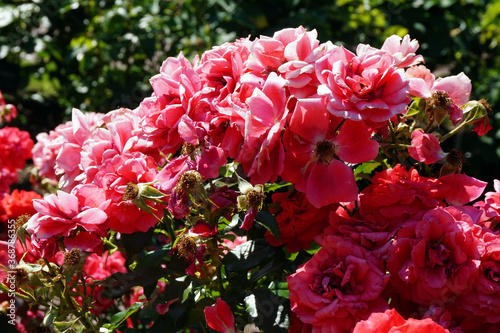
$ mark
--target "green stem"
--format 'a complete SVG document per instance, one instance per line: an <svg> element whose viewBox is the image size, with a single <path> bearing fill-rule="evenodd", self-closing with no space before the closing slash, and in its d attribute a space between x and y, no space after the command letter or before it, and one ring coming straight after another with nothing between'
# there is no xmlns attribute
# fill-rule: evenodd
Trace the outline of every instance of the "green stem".
<svg viewBox="0 0 500 333"><path fill-rule="evenodd" d="M464 121L466 122L461 123L460 125L456 127L445 135L440 138L439 142L441 143L445 141L447 139L455 134L459 131L466 125L470 122Z"/></svg>

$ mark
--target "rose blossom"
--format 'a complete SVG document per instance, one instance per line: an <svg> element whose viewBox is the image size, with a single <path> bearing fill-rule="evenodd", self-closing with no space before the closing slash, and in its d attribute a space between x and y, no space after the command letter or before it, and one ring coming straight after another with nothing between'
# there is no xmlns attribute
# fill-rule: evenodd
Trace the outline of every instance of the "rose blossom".
<svg viewBox="0 0 500 333"><path fill-rule="evenodd" d="M411 157L420 162L424 162L426 164L432 164L446 157L446 153L441 149L438 139L432 134L428 134L424 133L422 129L418 129L413 131L411 137L412 137L411 146L407 149Z"/></svg>
<svg viewBox="0 0 500 333"><path fill-rule="evenodd" d="M392 56L383 51L371 49L359 44L356 55L342 47L336 49L316 62L316 70L318 78L321 84L318 88L318 94L324 96L324 100L329 112L336 116L356 121L365 120L363 121L383 122L395 115L405 112L407 104L410 100L409 93L409 82L404 74L403 69L396 69Z"/></svg>
<svg viewBox="0 0 500 333"><path fill-rule="evenodd" d="M278 246L285 243L287 250L293 253L304 249L308 249L315 236L320 235L328 225L328 217L330 209L334 209L337 205L332 205L316 208L307 200L304 193L296 192L291 198L289 192L283 192L272 194L273 203L279 204L278 212L276 216L280 231L280 241L276 238L268 231L265 236L267 241L274 246ZM309 222L314 220L314 224Z"/></svg>
<svg viewBox="0 0 500 333"><path fill-rule="evenodd" d="M424 61L423 56L414 54L419 47L418 41L414 39L411 41L409 35L406 35L402 38L396 35L392 35L386 39L381 49L381 50L391 54L394 60L396 67L401 68L412 66Z"/></svg>
<svg viewBox="0 0 500 333"><path fill-rule="evenodd" d="M374 311L384 311L388 307L386 302L380 295L386 284L389 276L378 269L374 264L367 260L367 251L351 241L335 236L330 236L323 239L323 248L295 272L287 278L290 294L291 308L303 323L312 324L312 332L350 332L358 321L366 318Z"/></svg>
<svg viewBox="0 0 500 333"><path fill-rule="evenodd" d="M464 110L458 109L469 101L472 86L469 78L463 73L453 76L435 79L434 75L423 65L419 65L407 69L406 74L410 81L410 94L414 96L426 99L428 104L427 106L430 112L432 112L435 119L439 125L448 113L451 121L455 125L462 120Z"/></svg>
<svg viewBox="0 0 500 333"><path fill-rule="evenodd" d="M472 290L465 294L460 295L455 301L452 306L456 318L462 320L460 326L466 329L470 329L475 328L484 323L489 323L496 324L500 323L500 235L490 232L486 232L484 236L485 246L485 252L481 259L481 264L479 270L479 274L472 286Z"/></svg>
<svg viewBox="0 0 500 333"><path fill-rule="evenodd" d="M285 166L281 175L284 180L293 182L298 191L306 193L307 200L317 208L334 203L352 201L356 200L358 191L353 172L344 162L359 163L370 160L376 157L378 153L378 143L371 139L371 132L363 122L356 122L348 120L341 124L341 120L330 115L319 98L298 100L291 118L289 128L285 131L283 140L286 151L285 156Z"/></svg>
<svg viewBox="0 0 500 333"><path fill-rule="evenodd" d="M210 328L219 332L224 333L235 333L235 322L234 317L228 304L220 298L217 298L216 304L211 306L205 307L204 312L207 324Z"/></svg>
<svg viewBox="0 0 500 333"><path fill-rule="evenodd" d="M33 200L33 205L37 212L28 220L26 230L39 239L47 239L53 237L64 236L66 243L80 248L83 250L96 247L96 240L100 244L100 237L106 233L103 227L109 216L104 212L110 202L103 199L102 194L99 189L94 187L85 192L78 192L79 188L77 188L71 193L59 191L55 194L51 194L41 199L37 199ZM79 226L85 230L75 235ZM73 242L72 237L78 237L77 245ZM86 185L85 189L91 185ZM89 237L83 237L84 234Z"/></svg>
<svg viewBox="0 0 500 333"><path fill-rule="evenodd" d="M473 206L480 208L483 212L480 223L485 225L490 228L495 228L500 222L500 180L496 179L494 181L494 192L492 191L485 193L485 200L476 202Z"/></svg>
<svg viewBox="0 0 500 333"><path fill-rule="evenodd" d="M419 320L411 318L406 320L394 309L389 309L384 312L373 312L368 319L357 323L352 333L418 333L422 332L431 333L449 333L450 331L444 328L437 323L433 322L430 318Z"/></svg>
<svg viewBox="0 0 500 333"><path fill-rule="evenodd" d="M396 227L410 217L418 220L427 210L448 204L459 206L464 205L478 198L487 184L464 174L453 174L437 178L420 176L417 170L413 168L409 170L398 164L392 169L386 169L372 177L371 184L359 193L359 213L362 219L373 218L382 223Z"/></svg>
<svg viewBox="0 0 500 333"><path fill-rule="evenodd" d="M453 207L439 208L428 211L419 219L405 222L388 250L387 270L391 273L390 285L405 298L426 305L436 301L445 303L455 295L469 291L474 280L479 272L480 258L484 251L484 243L480 237L481 233L481 227L475 225L470 217Z"/></svg>

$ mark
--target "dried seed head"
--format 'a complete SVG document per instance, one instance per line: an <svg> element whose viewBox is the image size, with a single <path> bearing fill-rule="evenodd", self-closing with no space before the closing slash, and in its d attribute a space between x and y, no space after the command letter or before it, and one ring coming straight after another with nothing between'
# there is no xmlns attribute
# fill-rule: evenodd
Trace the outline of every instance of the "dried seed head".
<svg viewBox="0 0 500 333"><path fill-rule="evenodd" d="M76 268L80 263L82 257L80 251L76 248L74 248L70 251L65 253L64 256L64 266L67 267L72 267Z"/></svg>
<svg viewBox="0 0 500 333"><path fill-rule="evenodd" d="M196 242L194 238L190 236L184 236L182 237L181 237L178 244L177 249L180 255L186 259L196 254L197 247Z"/></svg>
<svg viewBox="0 0 500 333"><path fill-rule="evenodd" d="M429 102L429 106L432 108L444 109L445 110L453 103L447 92L443 91L435 91L430 98Z"/></svg>
<svg viewBox="0 0 500 333"><path fill-rule="evenodd" d="M488 100L482 99L481 98L478 102L484 106L487 112L488 116L491 116L493 114L493 110L491 106L487 101Z"/></svg>
<svg viewBox="0 0 500 333"><path fill-rule="evenodd" d="M246 199L248 206L256 208L260 207L263 203L264 199L266 198L265 194L260 191L254 190L250 190L246 195Z"/></svg>
<svg viewBox="0 0 500 333"><path fill-rule="evenodd" d="M180 178L176 186L181 191L184 193L190 193L195 188L197 184L202 182L201 176L197 171L193 170L185 172Z"/></svg>
<svg viewBox="0 0 500 333"><path fill-rule="evenodd" d="M197 147L194 145L188 143L184 143L181 149L181 154L184 155L190 155L195 151Z"/></svg>
<svg viewBox="0 0 500 333"><path fill-rule="evenodd" d="M23 267L17 267L14 269L15 273L15 279L16 289L28 279L28 271Z"/></svg>
<svg viewBox="0 0 500 333"><path fill-rule="evenodd" d="M457 171L460 172L465 161L465 157L463 153L460 151L456 149L452 149L448 154L446 157L446 162L450 164L452 166L458 169Z"/></svg>
<svg viewBox="0 0 500 333"><path fill-rule="evenodd" d="M28 221L31 217L31 215L27 214L23 214L18 217L15 222L15 229L16 231L26 223L28 222Z"/></svg>
<svg viewBox="0 0 500 333"><path fill-rule="evenodd" d="M123 199L124 201L129 200L134 200L139 194L139 188L137 184L130 182L129 182L126 187L125 192L123 196Z"/></svg>

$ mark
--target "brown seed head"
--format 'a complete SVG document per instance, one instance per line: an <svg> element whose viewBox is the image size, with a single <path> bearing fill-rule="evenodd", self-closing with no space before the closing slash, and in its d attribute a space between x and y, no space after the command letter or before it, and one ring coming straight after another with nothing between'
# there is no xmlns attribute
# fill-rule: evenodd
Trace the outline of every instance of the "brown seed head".
<svg viewBox="0 0 500 333"><path fill-rule="evenodd" d="M194 238L190 236L183 236L179 241L177 248L178 251L181 256L187 259L190 257L195 255L197 249L196 242Z"/></svg>
<svg viewBox="0 0 500 333"><path fill-rule="evenodd" d="M15 224L15 229L16 231L26 223L31 217L31 215L27 214L23 214L16 219Z"/></svg>
<svg viewBox="0 0 500 333"><path fill-rule="evenodd" d="M70 251L65 253L64 256L64 266L69 267L77 267L80 263L81 259L81 255L80 251L76 248L74 248Z"/></svg>
<svg viewBox="0 0 500 333"><path fill-rule="evenodd" d="M246 194L246 198L247 204L251 207L257 208L260 207L263 203L264 199L266 198L265 194L259 191L255 190L251 190Z"/></svg>
<svg viewBox="0 0 500 333"><path fill-rule="evenodd" d="M482 99L481 98L478 102L482 104L485 108L489 117L490 116L493 114L493 110L491 106L487 101L488 100Z"/></svg>
<svg viewBox="0 0 500 333"><path fill-rule="evenodd" d="M138 185L132 182L129 182L126 187L125 192L123 196L123 201L130 200L134 200L139 194L139 189Z"/></svg>
<svg viewBox="0 0 500 333"><path fill-rule="evenodd" d="M201 178L200 174L196 171L192 170L193 171L188 171L183 174L179 179L177 186L183 193L190 193L195 187L198 182L202 183L201 182Z"/></svg>
<svg viewBox="0 0 500 333"><path fill-rule="evenodd" d="M184 143L181 149L181 154L184 155L189 155L196 150L196 146L188 143Z"/></svg>
<svg viewBox="0 0 500 333"><path fill-rule="evenodd" d="M447 92L443 91L435 91L432 95L429 101L429 106L432 108L444 109L446 110L452 103L452 101Z"/></svg>

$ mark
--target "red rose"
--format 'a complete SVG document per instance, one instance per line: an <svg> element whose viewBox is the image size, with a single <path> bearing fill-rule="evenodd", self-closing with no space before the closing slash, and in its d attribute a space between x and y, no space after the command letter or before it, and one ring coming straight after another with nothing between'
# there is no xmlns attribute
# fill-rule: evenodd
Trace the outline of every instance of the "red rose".
<svg viewBox="0 0 500 333"><path fill-rule="evenodd" d="M390 284L405 298L426 305L437 303L437 305L446 303L455 295L469 291L474 280L478 276L481 255L484 251L484 242L480 239L481 227L474 225L471 218L453 207L439 208L428 211L420 220L406 222L398 233L395 240L389 248L388 253L387 269L391 274Z"/></svg>
<svg viewBox="0 0 500 333"><path fill-rule="evenodd" d="M335 236L328 236L323 241L323 248L293 274L287 278L289 284L291 308L302 322L312 325L312 332L350 332L358 321L366 318L374 311L383 311L388 307L387 303L380 295L388 280L388 275L382 272L371 262L367 260L367 251L351 241Z"/></svg>
<svg viewBox="0 0 500 333"><path fill-rule="evenodd" d="M423 332L430 333L449 333L449 331L433 321L429 318L421 320L411 318L406 320L394 309L390 309L382 313L372 313L368 319L360 322L354 328L353 333L419 333Z"/></svg>
<svg viewBox="0 0 500 333"><path fill-rule="evenodd" d="M484 323L500 323L500 235L488 232L484 235L485 245L485 252L481 259L481 265L479 269L479 274L473 285L471 291L457 298L452 307L452 311L457 319L463 319L460 325L465 329L475 328Z"/></svg>
<svg viewBox="0 0 500 333"><path fill-rule="evenodd" d="M278 246L285 243L287 248L290 252L297 252L301 250L309 248L314 237L322 233L324 229L328 226L328 216L332 205L316 208L308 201L305 194L301 192L297 192L289 199L290 192L284 193L276 193L272 195L273 203L279 203L281 210L275 217L279 225L281 242L277 239L269 232L266 233L266 238L269 243L274 246Z"/></svg>

